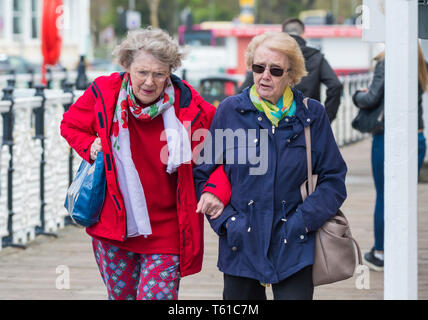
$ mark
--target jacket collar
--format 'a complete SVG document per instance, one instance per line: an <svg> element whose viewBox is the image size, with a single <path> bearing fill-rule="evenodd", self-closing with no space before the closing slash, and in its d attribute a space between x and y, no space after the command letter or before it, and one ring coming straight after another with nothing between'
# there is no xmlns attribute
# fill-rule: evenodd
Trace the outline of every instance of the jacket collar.
<svg viewBox="0 0 428 320"><path fill-rule="evenodd" d="M180 91L180 108L187 108L190 104L192 100L192 93L190 89L180 78L173 74L171 76L171 80L174 86L178 88Z"/></svg>
<svg viewBox="0 0 428 320"><path fill-rule="evenodd" d="M185 81L174 75L171 75L171 80L173 84L180 92L180 108L178 116L179 120L184 124L187 129L193 124L200 115L202 111L199 105L203 101L201 97L192 87L192 86Z"/></svg>
<svg viewBox="0 0 428 320"><path fill-rule="evenodd" d="M296 117L303 126L310 125L316 118L316 114L313 110L306 108L303 102L304 96L302 92L295 88L292 88L292 90L296 104ZM238 95L241 101L237 104L233 106L237 112L243 113L248 112L259 112L254 106L249 96L249 92L250 88L245 88L242 93Z"/></svg>

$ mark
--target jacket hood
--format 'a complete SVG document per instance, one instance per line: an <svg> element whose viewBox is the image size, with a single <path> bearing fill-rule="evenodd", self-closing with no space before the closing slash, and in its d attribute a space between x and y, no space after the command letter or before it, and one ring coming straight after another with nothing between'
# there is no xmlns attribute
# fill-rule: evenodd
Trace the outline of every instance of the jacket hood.
<svg viewBox="0 0 428 320"><path fill-rule="evenodd" d="M319 53L320 51L317 49L310 47L309 48L306 44L306 42L302 37L295 35L289 35L294 38L298 44L302 52L305 59L306 60L307 60L315 54Z"/></svg>

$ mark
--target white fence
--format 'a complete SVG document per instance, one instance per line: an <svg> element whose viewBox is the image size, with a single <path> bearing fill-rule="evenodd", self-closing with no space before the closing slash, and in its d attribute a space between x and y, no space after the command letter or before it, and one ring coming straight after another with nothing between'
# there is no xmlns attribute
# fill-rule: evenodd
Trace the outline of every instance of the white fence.
<svg viewBox="0 0 428 320"><path fill-rule="evenodd" d="M0 241L0 251L3 246L24 246L38 234L53 234L64 225L67 213L64 207L64 198L73 173L77 170L80 158L68 145L60 135L60 124L64 110L84 92L80 91L66 92L56 89L13 89L9 87L3 89L0 105L0 112L2 116L0 123L0 134L2 134L2 146L0 150ZM352 103L352 94L358 88L368 86L372 75L363 75L341 77L344 88L342 100L336 119L332 124L333 131L339 147L360 140L366 136L352 129L351 122L358 110ZM17 76L14 82L15 86L27 86L29 80L28 76ZM51 86L57 88L63 83L65 74L55 74L52 80L56 83ZM3 77L0 81L0 87L6 84L8 79Z"/></svg>
<svg viewBox="0 0 428 320"><path fill-rule="evenodd" d="M352 128L351 124L353 119L355 118L358 112L358 108L353 103L352 96L357 89L368 88L372 78L372 74L366 74L362 74L343 76L339 78L343 85L343 92L341 102L335 119L332 123L332 128L337 144L341 146L358 141L368 136L367 134L362 134L358 131ZM325 88L322 89L321 101L325 101Z"/></svg>
<svg viewBox="0 0 428 320"><path fill-rule="evenodd" d="M0 75L0 88L3 88L9 85L16 88L33 88L37 84L41 83L41 73L35 73L33 74L10 74ZM46 74L46 79L48 82L48 87L54 89L62 89L62 83L66 80L73 83L76 81L77 75L77 71L64 71L60 72L52 72ZM109 72L97 71L91 71L86 73L89 81L93 80L97 77L110 74Z"/></svg>
<svg viewBox="0 0 428 320"><path fill-rule="evenodd" d="M59 90L47 90L39 92L43 96L35 96L36 89L16 89L12 97L10 91L3 91L3 101L0 101L0 109L3 119L0 123L0 130L3 134L3 142L0 152L0 240L0 250L3 245L23 246L38 234L53 234L60 228L64 228L64 219L67 215L64 205L64 198L69 182L69 168L68 164L70 149L64 139L60 136L59 127L64 110L64 106L68 105L83 92L65 93ZM75 166L79 164L78 160L73 162ZM74 153L74 159L79 157Z"/></svg>

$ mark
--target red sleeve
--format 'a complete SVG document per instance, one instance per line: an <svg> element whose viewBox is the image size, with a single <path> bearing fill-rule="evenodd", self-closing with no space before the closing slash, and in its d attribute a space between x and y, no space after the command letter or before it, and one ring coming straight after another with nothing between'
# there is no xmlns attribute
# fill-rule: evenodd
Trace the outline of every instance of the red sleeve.
<svg viewBox="0 0 428 320"><path fill-rule="evenodd" d="M73 149L84 159L89 162L91 162L90 157L90 147L97 136L95 115L94 108L96 100L90 86L83 94L69 109L63 116L60 127L61 134Z"/></svg>
<svg viewBox="0 0 428 320"><path fill-rule="evenodd" d="M231 186L228 178L224 170L223 164L212 173L206 183L202 192L209 192L215 195L221 200L225 207L229 204L231 196ZM206 101L196 92L196 94L200 108L204 111L206 119L206 128L208 129L211 125L211 123L217 110L213 105Z"/></svg>
<svg viewBox="0 0 428 320"><path fill-rule="evenodd" d="M216 196L221 200L225 207L228 205L231 197L231 191L232 191L230 183L224 169L223 165L221 165L211 174L203 189L202 193L206 192L210 192Z"/></svg>

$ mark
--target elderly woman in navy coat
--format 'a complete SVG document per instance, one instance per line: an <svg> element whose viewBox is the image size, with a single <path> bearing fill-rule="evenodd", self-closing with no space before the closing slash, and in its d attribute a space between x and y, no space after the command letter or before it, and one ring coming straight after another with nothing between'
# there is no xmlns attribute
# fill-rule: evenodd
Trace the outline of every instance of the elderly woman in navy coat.
<svg viewBox="0 0 428 320"><path fill-rule="evenodd" d="M201 203L209 194L205 192L201 195L210 175L219 165L223 165L232 187L231 200L222 212L214 210L204 210L213 229L219 236L219 248L218 267L224 274L224 299L266 299L265 287L272 284L274 299L313 299L312 267L314 260L314 232L334 215L346 198L345 177L347 169L334 138L324 107L318 101L310 99L306 109L302 93L292 87L306 74L303 56L295 40L286 34L278 32L259 35L250 42L246 54L246 64L253 72L255 84L238 95L227 98L219 106L210 128L211 137L206 140L194 173L196 191ZM307 168L304 133L304 126L311 126L313 172L319 176L316 189L303 203L300 192L300 186L307 178Z"/></svg>

